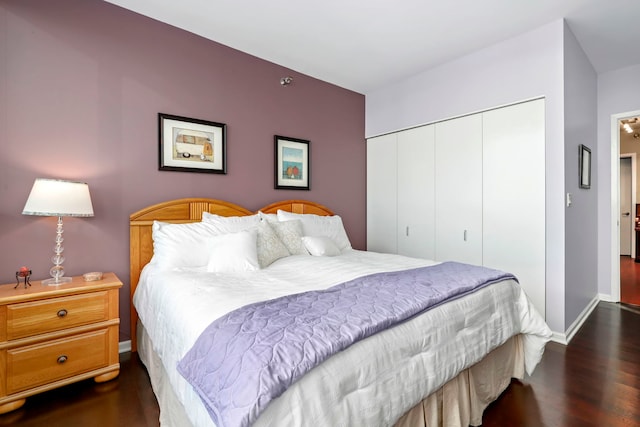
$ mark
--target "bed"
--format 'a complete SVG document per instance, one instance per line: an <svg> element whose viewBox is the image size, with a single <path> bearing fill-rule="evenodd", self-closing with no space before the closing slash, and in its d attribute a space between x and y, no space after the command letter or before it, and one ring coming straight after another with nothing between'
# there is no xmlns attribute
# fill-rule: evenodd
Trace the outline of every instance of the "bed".
<svg viewBox="0 0 640 427"><path fill-rule="evenodd" d="M385 330L364 338L322 361L270 402L248 423L255 426L310 425L348 426L353 425L408 426L481 425L483 411L509 384L512 378L522 379L526 372L531 373L540 359L551 332L515 281L508 278L438 306ZM309 201L291 200L273 203L254 212L233 203L213 199L192 198L169 201L142 209L130 216L131 332L133 351L137 351L146 367L161 410L160 424L170 426L216 426L201 398L176 368L211 321L249 302L284 297L297 292L311 292L365 276L437 266L436 262L385 254L370 253L342 247L336 256L291 255L278 258L267 266L249 274L269 286L250 285L243 272L202 271L197 268L159 268L154 260L154 231L159 234L159 224L198 224L223 218L240 223L256 220L278 222L279 215L287 219L316 219L321 223L338 218L329 208ZM323 255L325 247L316 248L317 241L308 239L306 249L317 255ZM333 234L329 240L340 243L346 236ZM156 241L156 259L164 249ZM225 283L209 284L212 276Z"/></svg>

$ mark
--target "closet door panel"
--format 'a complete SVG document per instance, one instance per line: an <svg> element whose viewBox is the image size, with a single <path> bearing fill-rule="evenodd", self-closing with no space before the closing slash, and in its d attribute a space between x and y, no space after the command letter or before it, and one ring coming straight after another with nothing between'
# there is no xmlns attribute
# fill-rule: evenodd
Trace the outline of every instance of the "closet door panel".
<svg viewBox="0 0 640 427"><path fill-rule="evenodd" d="M544 100L537 100L489 111L483 114L483 257L485 266L510 271L518 277L522 286L538 311L545 316L545 113Z"/></svg>
<svg viewBox="0 0 640 427"><path fill-rule="evenodd" d="M391 134L367 139L367 250L378 252L397 253L397 134Z"/></svg>
<svg viewBox="0 0 640 427"><path fill-rule="evenodd" d="M480 114L475 114L435 124L435 152L436 156L435 169L435 259L440 261L453 260L482 266L482 118Z"/></svg>
<svg viewBox="0 0 640 427"><path fill-rule="evenodd" d="M420 258L435 259L435 210L434 206L435 192L434 184L435 180L434 172L435 158L435 125L429 125L398 132L397 171L398 180L397 191L398 196L397 225L398 253L402 255Z"/></svg>

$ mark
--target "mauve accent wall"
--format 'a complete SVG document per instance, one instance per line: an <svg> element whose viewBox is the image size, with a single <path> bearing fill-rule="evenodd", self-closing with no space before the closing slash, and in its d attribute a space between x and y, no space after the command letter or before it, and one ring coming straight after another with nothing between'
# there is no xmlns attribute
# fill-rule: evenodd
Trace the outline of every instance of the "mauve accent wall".
<svg viewBox="0 0 640 427"><path fill-rule="evenodd" d="M209 197L231 201L252 210L278 200L300 198L323 203L341 215L354 248L365 249L366 202L364 122L364 96L295 72L98 0L0 1L0 248L0 283L12 282L20 265L29 265L36 280L48 277L55 236L55 218L24 216L20 214L35 178L46 177L81 180L89 184L96 216L92 218L66 218L65 223L65 266L68 276L91 271L113 271L126 283L120 294L121 340L129 339L129 256L128 215L148 205L179 197ZM158 171L158 112L225 123L227 127L227 175ZM277 134L311 140L311 191L277 190L273 188L273 136ZM280 86L280 78L289 74L295 81L288 87Z"/></svg>

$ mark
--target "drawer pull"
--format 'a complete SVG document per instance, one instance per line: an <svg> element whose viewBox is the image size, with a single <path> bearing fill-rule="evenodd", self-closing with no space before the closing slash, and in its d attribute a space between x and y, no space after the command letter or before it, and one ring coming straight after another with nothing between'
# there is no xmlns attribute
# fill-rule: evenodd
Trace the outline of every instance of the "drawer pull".
<svg viewBox="0 0 640 427"><path fill-rule="evenodd" d="M62 355L57 358L57 363L59 364L63 364L67 361L68 357L66 355Z"/></svg>
<svg viewBox="0 0 640 427"><path fill-rule="evenodd" d="M67 314L68 313L66 309L62 309L57 312L57 316L61 318L64 318Z"/></svg>

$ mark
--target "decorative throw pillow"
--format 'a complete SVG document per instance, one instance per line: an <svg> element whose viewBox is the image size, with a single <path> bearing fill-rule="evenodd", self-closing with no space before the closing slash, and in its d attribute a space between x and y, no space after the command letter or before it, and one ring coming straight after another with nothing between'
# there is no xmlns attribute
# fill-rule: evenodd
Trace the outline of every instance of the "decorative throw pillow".
<svg viewBox="0 0 640 427"><path fill-rule="evenodd" d="M257 255L259 264L262 269L266 267L278 259L289 256L289 252L287 248L270 225L266 221L262 221L255 229L257 230Z"/></svg>
<svg viewBox="0 0 640 427"><path fill-rule="evenodd" d="M209 242L210 247L207 267L207 271L221 273L237 272L257 270L260 268L257 253L257 230L253 229L235 233L231 233L210 237Z"/></svg>
<svg viewBox="0 0 640 427"><path fill-rule="evenodd" d="M323 216L312 214L299 214L278 210L277 215L279 221L301 220L304 236L311 236L315 237L322 236L332 239L340 251L351 249L351 245L343 225L341 217L337 215L331 216Z"/></svg>
<svg viewBox="0 0 640 427"><path fill-rule="evenodd" d="M302 239L306 248L312 256L335 256L341 253L339 249L331 238L324 236L304 236Z"/></svg>
<svg viewBox="0 0 640 427"><path fill-rule="evenodd" d="M303 234L302 233L302 223L298 220L290 220L292 221L278 222L268 222L289 252L292 255L309 255L302 241Z"/></svg>

